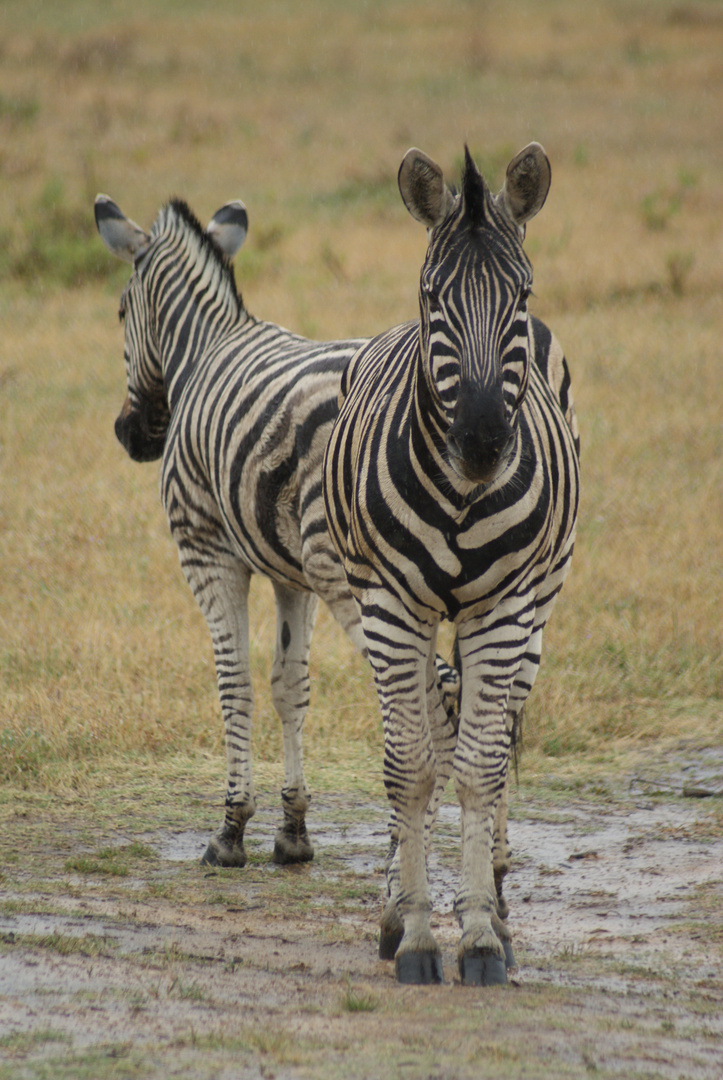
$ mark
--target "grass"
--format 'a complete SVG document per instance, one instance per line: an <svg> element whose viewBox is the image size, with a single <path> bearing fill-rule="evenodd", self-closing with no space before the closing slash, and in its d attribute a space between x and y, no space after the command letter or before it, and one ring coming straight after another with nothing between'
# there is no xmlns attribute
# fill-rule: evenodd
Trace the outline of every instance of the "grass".
<svg viewBox="0 0 723 1080"><path fill-rule="evenodd" d="M178 191L203 215L236 192L250 205L251 233L237 270L250 310L321 337L374 331L415 314L416 279L425 237L405 215L393 184L398 161L409 142L423 143L455 176L467 138L487 175L498 182L510 154L531 135L543 139L554 162L550 204L529 229L528 246L536 267L537 311L552 324L570 356L583 436L583 505L573 574L547 632L545 664L529 708L528 757L555 760L668 738L721 739L721 637L716 600L720 581L719 268L711 241L718 195L715 149L704 137L713 92L698 106L698 80L714 59L713 33L696 8L682 23L668 6L600 6L591 25L563 2L556 17L521 3L526 18L503 29L493 8L468 26L466 13L442 28L432 6L391 5L368 24L328 2L299 10L281 2L267 18L249 17L248 34L228 35L225 14L182 25L163 6L128 7L122 23L73 3L43 31L18 4L3 10L11 36L0 84L0 122L13 128L1 201L8 233L1 264L6 356L1 372L3 433L2 552L7 596L0 661L2 776L22 786L54 781L71 788L95 761L201 753L221 764L222 740L207 631L181 579L157 499L157 467L132 465L114 441L111 425L123 396L121 338L114 312L127 271L106 256L91 219L94 191L106 190L147 227L163 199ZM306 739L309 767L324 766L333 787L347 773L363 784L369 758L379 760L380 732L368 674L321 613L314 651L314 692ZM251 657L257 688L256 758L261 769L278 761L282 744L267 689L271 624L268 588L256 583ZM279 140L265 120L286 93L298 103ZM613 122L608 84L624 85L628 109ZM289 51L281 64L273 43L283 15ZM302 45L323 27L319 56L311 63ZM129 79L144 91L143 111L128 93ZM390 56L401 47L408 61L390 66ZM479 121L476 101L494 104Z"/></svg>
<svg viewBox="0 0 723 1080"><path fill-rule="evenodd" d="M93 934L85 934L79 937L61 933L52 933L48 934L13 934L1 940L3 952L10 948L37 950L48 950L63 956L80 955L86 957L93 957L107 954L114 946L113 942Z"/></svg>
<svg viewBox="0 0 723 1080"><path fill-rule="evenodd" d="M241 196L249 208L250 234L235 271L251 312L320 338L374 333L415 315L425 231L409 219L396 192L395 175L406 148L419 144L457 180L465 140L489 179L499 183L511 154L533 138L544 143L553 164L552 194L525 241L535 268L534 310L552 326L569 356L583 440L583 502L573 570L546 633L543 667L530 702L515 806L537 791L557 810L592 794L611 800L651 756L672 759L680 746L719 746L723 740L720 523L722 518L720 343L723 321L719 210L723 196L723 144L711 137L723 109L720 69L723 23L717 4L606 0L592 8L567 0L455 5L405 0L356 7L329 0L300 5L284 0L244 12L227 0L215 5L132 0L121 7L78 0L52 5L5 0L0 75L0 310L4 336L0 368L0 813L5 831L1 881L37 911L66 895L79 905L100 888L133 903L242 905L224 874L191 884L136 838L162 830L208 830L221 822L225 767L222 729L208 631L183 580L158 499L158 467L128 461L111 428L126 392L117 304L129 270L109 257L94 230L92 198L104 190L146 229L169 196L184 196L204 221L227 199ZM337 821L353 821L360 796L382 806L380 723L369 672L321 611L312 652L312 700L305 731L305 759L312 792L338 796ZM408 1075L435 1075L441 1055L460 1076L474 1075L474 1055L484 1054L493 1077L520 1075L527 1048L491 1037L507 1006L492 1004L490 1025L478 1032L479 1010L457 1008L412 1027ZM253 739L257 785L267 806L279 800L282 743L268 685L274 629L270 588L254 581L250 654L257 706ZM34 1050L19 1037L2 1050L34 1059L24 1076L144 1076L145 1051L122 1044L57 1055L38 1028ZM262 874L263 852L251 845L250 874L271 914L319 914L315 881ZM320 1060L314 1037L289 1041L248 1027L238 1047L271 1061ZM545 1001L521 988L515 1006L579 1024L578 998L547 987ZM534 1075L609 1075L598 1059L563 1061L551 1034ZM354 977L336 1010L361 1026L393 1012L383 992L366 1018L365 989ZM379 1076L379 1053L357 1032L330 1050L328 1076L353 1054ZM199 1075L220 1073L225 1043L184 1032ZM347 874L332 885L323 915L364 903L363 885ZM191 973L180 982L189 1005L203 992ZM712 809L701 840L719 828L720 810ZM0 1080L21 1075L0 1060ZM596 960L570 955L575 970ZM595 1026L592 997L584 1015Z"/></svg>
<svg viewBox="0 0 723 1080"><path fill-rule="evenodd" d="M364 990L356 988L349 981L345 992L341 1001L341 1008L350 1013L363 1012L373 1012L378 1009L380 1003L378 997L374 994Z"/></svg>
<svg viewBox="0 0 723 1080"><path fill-rule="evenodd" d="M135 842L134 843L101 849L90 855L76 855L65 861L65 870L70 873L76 873L88 875L103 874L119 877L126 877L130 872L132 864L157 857L155 851L146 845Z"/></svg>
<svg viewBox="0 0 723 1080"><path fill-rule="evenodd" d="M12 1055L18 1055L25 1054L32 1049L46 1043L65 1043L69 1041L66 1035L51 1028L40 1028L30 1033L26 1032L15 1032L0 1036L0 1049Z"/></svg>

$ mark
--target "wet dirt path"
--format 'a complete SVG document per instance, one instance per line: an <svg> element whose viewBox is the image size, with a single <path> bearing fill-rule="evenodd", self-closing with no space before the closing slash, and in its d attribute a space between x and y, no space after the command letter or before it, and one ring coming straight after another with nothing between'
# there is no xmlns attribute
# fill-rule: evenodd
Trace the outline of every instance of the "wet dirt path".
<svg viewBox="0 0 723 1080"><path fill-rule="evenodd" d="M451 911L458 858L459 811L451 804L442 807L429 868L437 936L443 950L446 987L398 988L391 966L376 957L376 932L383 890L382 864L387 843L385 807L367 805L353 809L337 799L317 798L312 816L316 861L303 869L282 870L269 865L276 811L262 810L254 821L254 856L244 872L216 871L198 865L208 834L191 829L136 837L153 855L124 878L50 872L44 889L5 888L0 916L0 1077L177 1075L190 1077L473 1076L477 1052L494 1050L487 1075L644 1077L720 1079L723 1074L723 838L710 823L714 801L640 796L597 804L581 800L553 806L517 796L509 831L515 856L505 885L518 968L501 994L458 986L455 958L458 930ZM429 1010L449 1018L433 1038ZM352 1060L343 1049L362 1040ZM97 1057L96 1072L81 1071ZM409 1035L401 1056L393 1050ZM521 1071L504 1071L516 1060Z"/></svg>

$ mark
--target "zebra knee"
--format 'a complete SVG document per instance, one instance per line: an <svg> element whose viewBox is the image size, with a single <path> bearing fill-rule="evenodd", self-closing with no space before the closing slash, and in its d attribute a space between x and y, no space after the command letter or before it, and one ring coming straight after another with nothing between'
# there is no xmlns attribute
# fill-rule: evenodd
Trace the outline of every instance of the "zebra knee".
<svg viewBox="0 0 723 1080"><path fill-rule="evenodd" d="M431 758L421 762L415 762L409 759L402 761L398 755L386 748L384 760L384 782L387 795L397 818L397 826L409 815L415 812L424 811L434 791L436 780L436 769Z"/></svg>

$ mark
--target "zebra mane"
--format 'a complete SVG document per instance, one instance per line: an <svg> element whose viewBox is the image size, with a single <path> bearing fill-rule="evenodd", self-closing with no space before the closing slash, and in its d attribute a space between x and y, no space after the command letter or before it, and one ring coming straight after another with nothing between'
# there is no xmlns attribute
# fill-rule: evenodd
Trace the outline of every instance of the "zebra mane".
<svg viewBox="0 0 723 1080"><path fill-rule="evenodd" d="M458 220L465 222L474 237L475 233L481 238L484 229L484 245L499 249L507 245L500 241L503 235L511 239L515 247L519 247L522 258L527 259L522 250L518 231L508 218L500 209L497 198L493 193L473 160L467 145L465 145L465 164L462 181L462 193Z"/></svg>
<svg viewBox="0 0 723 1080"><path fill-rule="evenodd" d="M472 228L481 228L488 218L487 209L489 190L470 153L469 148L465 143L465 164L462 182L463 201L465 213L468 217Z"/></svg>
<svg viewBox="0 0 723 1080"><path fill-rule="evenodd" d="M236 283L234 269L231 262L222 252L212 237L208 235L184 199L173 197L164 206L159 213L151 229L151 235L153 239L166 234L177 236L182 235L190 239L189 251L196 263L213 263L217 273L217 279L221 288L227 292L232 302L236 304L239 314L244 310L243 300Z"/></svg>

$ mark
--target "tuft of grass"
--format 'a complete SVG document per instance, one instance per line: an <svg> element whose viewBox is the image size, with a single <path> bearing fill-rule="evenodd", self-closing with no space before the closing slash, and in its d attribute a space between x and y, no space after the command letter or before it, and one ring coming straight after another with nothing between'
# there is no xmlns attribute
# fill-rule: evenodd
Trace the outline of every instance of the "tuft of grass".
<svg viewBox="0 0 723 1080"><path fill-rule="evenodd" d="M0 939L6 947L16 948L45 950L66 956L78 954L87 957L106 955L115 945L114 941L98 935L86 934L79 936L58 933L40 934L18 934L12 933L4 935Z"/></svg>
<svg viewBox="0 0 723 1080"><path fill-rule="evenodd" d="M61 1043L68 1044L73 1040L65 1033L49 1027L45 1028L39 1028L29 1031L15 1031L0 1035L0 1048L10 1056L25 1057L33 1050L49 1043Z"/></svg>
<svg viewBox="0 0 723 1080"><path fill-rule="evenodd" d="M95 858L88 856L75 856L65 861L65 871L88 875L105 874L112 876L124 877L128 875L128 867L108 858Z"/></svg>
<svg viewBox="0 0 723 1080"><path fill-rule="evenodd" d="M129 875L132 864L157 858L155 851L146 845L136 842L125 845L101 849L93 854L86 854L76 855L66 860L65 865L66 872L89 875L100 874L119 877L125 877Z"/></svg>
<svg viewBox="0 0 723 1080"><path fill-rule="evenodd" d="M643 196L640 205L641 214L646 228L652 231L660 231L668 228L673 218L681 212L685 200L689 193L693 191L698 183L698 178L696 174L685 168L681 168L678 172L676 183L667 187L659 187Z"/></svg>
<svg viewBox="0 0 723 1080"><path fill-rule="evenodd" d="M189 982L175 981L169 990L169 995L173 994L182 1000L194 1002L200 1002L207 1000L207 994L203 987L196 982Z"/></svg>
<svg viewBox="0 0 723 1080"><path fill-rule="evenodd" d="M667 256L666 265L670 288L675 297L682 297L686 289L686 285L691 271L695 263L695 254L690 251L673 251Z"/></svg>
<svg viewBox="0 0 723 1080"><path fill-rule="evenodd" d="M128 1042L102 1043L86 1049L65 1049L61 1056L51 1053L39 1061L32 1061L32 1076L38 1080L101 1080L138 1080L147 1074L147 1050L143 1049L136 1049ZM0 1076L4 1076L0 1070Z"/></svg>
<svg viewBox="0 0 723 1080"><path fill-rule="evenodd" d="M380 1006L380 1002L378 996L368 990L354 987L349 979L345 990L341 1000L341 1007L344 1011L353 1013L360 1012L375 1012Z"/></svg>

